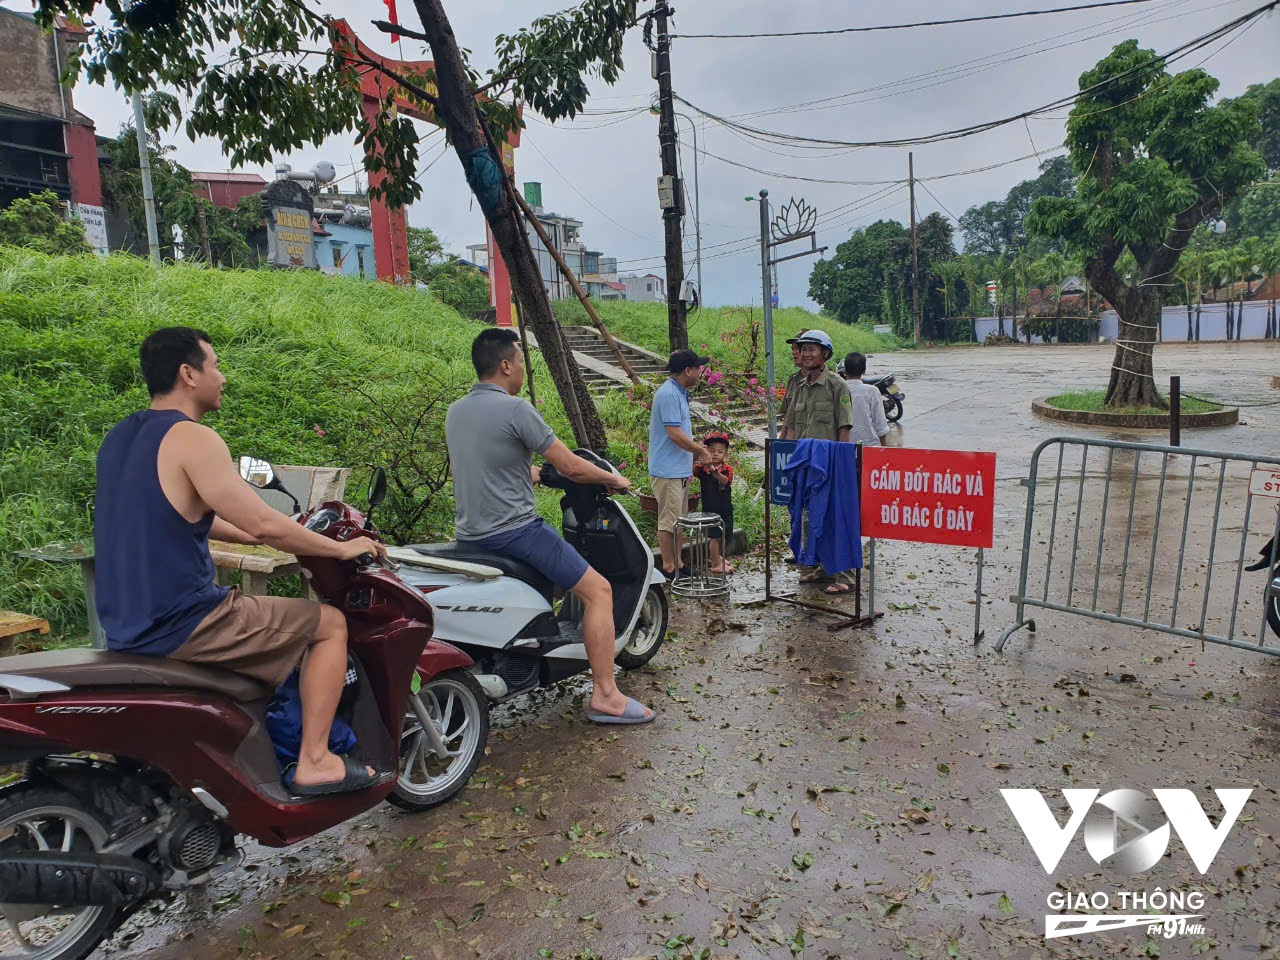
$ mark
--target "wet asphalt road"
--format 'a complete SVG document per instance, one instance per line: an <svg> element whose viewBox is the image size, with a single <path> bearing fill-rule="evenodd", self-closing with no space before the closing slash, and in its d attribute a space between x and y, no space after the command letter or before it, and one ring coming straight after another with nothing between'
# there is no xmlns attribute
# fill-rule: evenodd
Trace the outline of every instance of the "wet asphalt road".
<svg viewBox="0 0 1280 960"><path fill-rule="evenodd" d="M580 718L581 683L516 702L497 711L489 753L468 790L438 811L412 817L385 807L288 851L251 850L250 870L145 913L104 950L116 957L443 958L710 958L1280 956L1280 662L1259 655L1055 614L1038 616L1039 632L1015 634L1003 656L973 644L974 551L881 543L877 606L887 613L872 629L828 633L824 617L784 606L676 604L671 638L650 667L621 679L623 690L655 706L660 719L649 727L615 730L590 726ZM1031 419L1029 400L1053 390L1101 385L1111 350L1081 347L924 351L872 359L872 373L891 368L908 394L902 445L998 451L997 543L989 553L982 611L990 636L1011 623L1025 493L1020 484L1035 445L1047 437L1085 431ZM1000 787L1067 787L1193 788L1217 823L1212 787L1251 787L1254 793L1209 873L1201 877L1176 839L1153 870L1132 879L1098 868L1077 836L1052 878L1042 869L998 793ZM1046 896L1054 891L1153 890L1203 891L1205 933L1164 939L1139 928L1045 942ZM1253 403L1279 400L1280 348L1246 345L1159 348L1159 374L1179 373L1187 393ZM1243 410L1246 425L1185 434L1184 444L1265 454L1280 451L1280 406ZM760 577L738 576L735 602L759 594ZM1159 434L1139 432L1111 437L1159 443Z"/></svg>

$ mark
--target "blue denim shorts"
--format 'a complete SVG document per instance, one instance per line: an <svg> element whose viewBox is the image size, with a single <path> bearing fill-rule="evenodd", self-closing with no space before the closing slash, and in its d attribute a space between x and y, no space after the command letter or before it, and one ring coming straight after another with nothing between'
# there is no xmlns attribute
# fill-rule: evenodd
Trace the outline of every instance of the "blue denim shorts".
<svg viewBox="0 0 1280 960"><path fill-rule="evenodd" d="M477 540L458 541L467 546L483 552L499 553L525 563L537 570L562 589L569 590L581 580L589 568L588 562L545 521L539 518L520 528Z"/></svg>

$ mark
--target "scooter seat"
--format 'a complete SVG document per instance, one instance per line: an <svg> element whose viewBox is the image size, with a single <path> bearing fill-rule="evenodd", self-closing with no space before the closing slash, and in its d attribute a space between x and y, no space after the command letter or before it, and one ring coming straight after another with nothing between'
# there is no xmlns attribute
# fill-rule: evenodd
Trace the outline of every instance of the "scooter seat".
<svg viewBox="0 0 1280 960"><path fill-rule="evenodd" d="M891 375L884 375L886 376L874 377L862 377L862 383L873 386L878 386L885 381L889 379Z"/></svg>
<svg viewBox="0 0 1280 960"><path fill-rule="evenodd" d="M547 577L530 565L504 555L476 550L455 542L439 544L424 544L412 545L408 548L422 555L493 567L501 570L503 574L525 583L536 590L551 603L557 588Z"/></svg>
<svg viewBox="0 0 1280 960"><path fill-rule="evenodd" d="M253 702L270 696L273 691L268 686L248 677L215 667L193 664L166 657L132 655L102 650L76 649L40 652L0 658L0 675L22 676L47 680L73 688L112 687L184 689L217 693L237 702Z"/></svg>

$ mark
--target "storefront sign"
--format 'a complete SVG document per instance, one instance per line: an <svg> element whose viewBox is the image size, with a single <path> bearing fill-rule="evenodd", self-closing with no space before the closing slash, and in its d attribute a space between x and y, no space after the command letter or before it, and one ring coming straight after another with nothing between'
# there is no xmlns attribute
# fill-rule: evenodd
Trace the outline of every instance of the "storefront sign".
<svg viewBox="0 0 1280 960"><path fill-rule="evenodd" d="M313 202L306 190L295 181L277 180L270 185L263 195L265 209L268 255L269 262L276 266L317 269L317 261L312 230Z"/></svg>
<svg viewBox="0 0 1280 960"><path fill-rule="evenodd" d="M877 447L864 447L861 490L862 535L867 537L982 548L992 547L994 519L995 453Z"/></svg>
<svg viewBox="0 0 1280 960"><path fill-rule="evenodd" d="M109 246L104 207L98 205L79 203L72 205L76 218L82 222L85 232L85 238L90 247L97 253L104 256L109 254Z"/></svg>

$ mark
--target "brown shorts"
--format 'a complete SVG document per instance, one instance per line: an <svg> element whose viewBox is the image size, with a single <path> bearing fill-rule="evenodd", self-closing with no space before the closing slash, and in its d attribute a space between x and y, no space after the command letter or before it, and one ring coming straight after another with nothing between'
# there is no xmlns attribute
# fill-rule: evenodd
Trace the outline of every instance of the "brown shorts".
<svg viewBox="0 0 1280 960"><path fill-rule="evenodd" d="M688 496L689 478L666 478L652 477L651 482L658 511L657 529L661 532L675 533L677 518L688 513Z"/></svg>
<svg viewBox="0 0 1280 960"><path fill-rule="evenodd" d="M247 596L233 588L221 603L204 618L185 642L169 655L175 659L218 667L251 677L274 687L279 686L298 665L318 630L322 607L315 601L267 596Z"/></svg>

